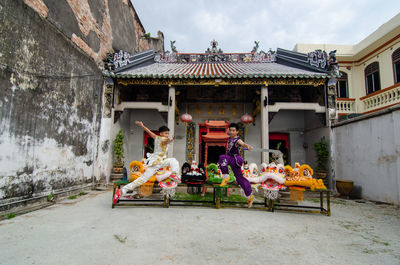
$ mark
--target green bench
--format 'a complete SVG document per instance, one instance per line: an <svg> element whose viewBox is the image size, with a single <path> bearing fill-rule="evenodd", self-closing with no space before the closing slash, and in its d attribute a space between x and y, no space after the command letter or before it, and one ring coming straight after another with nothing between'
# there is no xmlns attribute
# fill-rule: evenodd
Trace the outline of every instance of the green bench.
<svg viewBox="0 0 400 265"><path fill-rule="evenodd" d="M217 184L203 184L202 187L204 187L213 189L213 196L212 200L198 201L184 200L174 199L164 195L162 199L124 199L122 196L119 201L114 204L112 202L112 208L119 206L161 206L165 208L168 208L173 205L184 206L211 206L220 209L221 207L228 208L242 208L247 207L247 202L240 202L223 200L227 193L227 188L241 188L236 184L231 184L221 187ZM330 216L331 213L330 208L330 190L316 190L314 191L306 190L305 193L319 193L319 202L320 206L310 206L300 205L282 204L278 201L269 199L265 197L263 202L254 202L252 209L266 210L272 212L276 210L280 210L301 212L318 213ZM113 199L117 188L122 188L120 187L127 184L130 182L121 180L113 182L113 192L112 197ZM188 187L192 185L182 183L177 186L180 187ZM157 183L153 184L157 186Z"/></svg>

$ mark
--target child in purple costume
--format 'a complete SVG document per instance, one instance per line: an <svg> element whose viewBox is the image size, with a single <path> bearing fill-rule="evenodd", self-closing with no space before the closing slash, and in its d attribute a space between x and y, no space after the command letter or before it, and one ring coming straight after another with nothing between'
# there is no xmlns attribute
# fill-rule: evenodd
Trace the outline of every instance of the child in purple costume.
<svg viewBox="0 0 400 265"><path fill-rule="evenodd" d="M254 198L252 194L252 188L250 182L243 176L241 168L244 159L240 156L239 151L240 146L244 147L251 151L252 146L247 144L241 140L238 134L239 130L239 126L235 123L231 123L228 128L229 135L227 153L220 156L218 164L221 171L223 175L223 180L220 186L225 186L229 180L229 176L228 165L230 166L235 176L237 182L244 191L246 196L248 199L248 207L251 208Z"/></svg>

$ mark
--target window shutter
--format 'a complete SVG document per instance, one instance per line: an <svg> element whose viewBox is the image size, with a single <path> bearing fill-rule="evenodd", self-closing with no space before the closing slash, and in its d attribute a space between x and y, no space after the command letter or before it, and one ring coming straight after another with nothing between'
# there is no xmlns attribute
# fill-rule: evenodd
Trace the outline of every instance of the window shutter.
<svg viewBox="0 0 400 265"><path fill-rule="evenodd" d="M374 62L372 63L365 68L365 75L367 76L374 73L379 71L379 64L378 62Z"/></svg>
<svg viewBox="0 0 400 265"><path fill-rule="evenodd" d="M392 57L393 63L398 62L396 61L400 61L400 48L397 49L397 50L393 52Z"/></svg>

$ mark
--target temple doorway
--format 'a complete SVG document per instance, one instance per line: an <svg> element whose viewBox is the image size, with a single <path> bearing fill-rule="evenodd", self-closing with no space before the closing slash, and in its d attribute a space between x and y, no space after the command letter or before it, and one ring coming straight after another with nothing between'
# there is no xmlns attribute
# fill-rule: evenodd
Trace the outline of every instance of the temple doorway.
<svg viewBox="0 0 400 265"><path fill-rule="evenodd" d="M208 150L207 164L213 163L217 163L219 160L219 156L226 153L226 148L223 146L210 146L209 145ZM203 155L204 157L204 154Z"/></svg>
<svg viewBox="0 0 400 265"><path fill-rule="evenodd" d="M203 124L199 124L199 163L206 165L213 163L217 163L219 159L219 156L226 153L227 141L229 137L227 133L226 134L229 123L222 121L214 120L212 121L207 121Z"/></svg>
<svg viewBox="0 0 400 265"><path fill-rule="evenodd" d="M285 165L290 163L289 154L290 146L289 139L289 135L286 133L273 133L269 134L269 148L271 149L280 150L283 154L283 158ZM271 152L270 155L270 161L273 161L272 154Z"/></svg>

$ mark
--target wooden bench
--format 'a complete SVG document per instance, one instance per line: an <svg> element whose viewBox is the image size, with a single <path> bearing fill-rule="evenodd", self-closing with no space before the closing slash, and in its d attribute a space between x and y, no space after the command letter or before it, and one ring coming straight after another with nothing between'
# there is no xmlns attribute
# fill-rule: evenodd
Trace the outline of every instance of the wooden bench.
<svg viewBox="0 0 400 265"><path fill-rule="evenodd" d="M223 200L223 199L227 193L227 188L241 188L236 184L231 184L221 187L217 184L203 184L202 187L213 188L213 199L208 201L195 201L174 199L164 195L162 199L126 199L122 197L120 199L116 204L112 204L112 209L116 206L161 206L165 208L176 205L177 206L211 206L220 209L221 207L228 208L247 208L247 202L229 201ZM300 205L282 204L275 200L272 200L264 197L264 202L254 202L252 209L266 210L273 212L276 210L280 210L301 212L318 213L330 216L330 190L318 190L314 191L306 190L305 193L319 193L319 199L320 207ZM113 199L117 188L122 188L120 187L127 184L130 182L121 180L119 181L115 181L113 185L113 195ZM177 186L180 187L188 187L192 185L182 183ZM157 183L153 184L157 186Z"/></svg>

